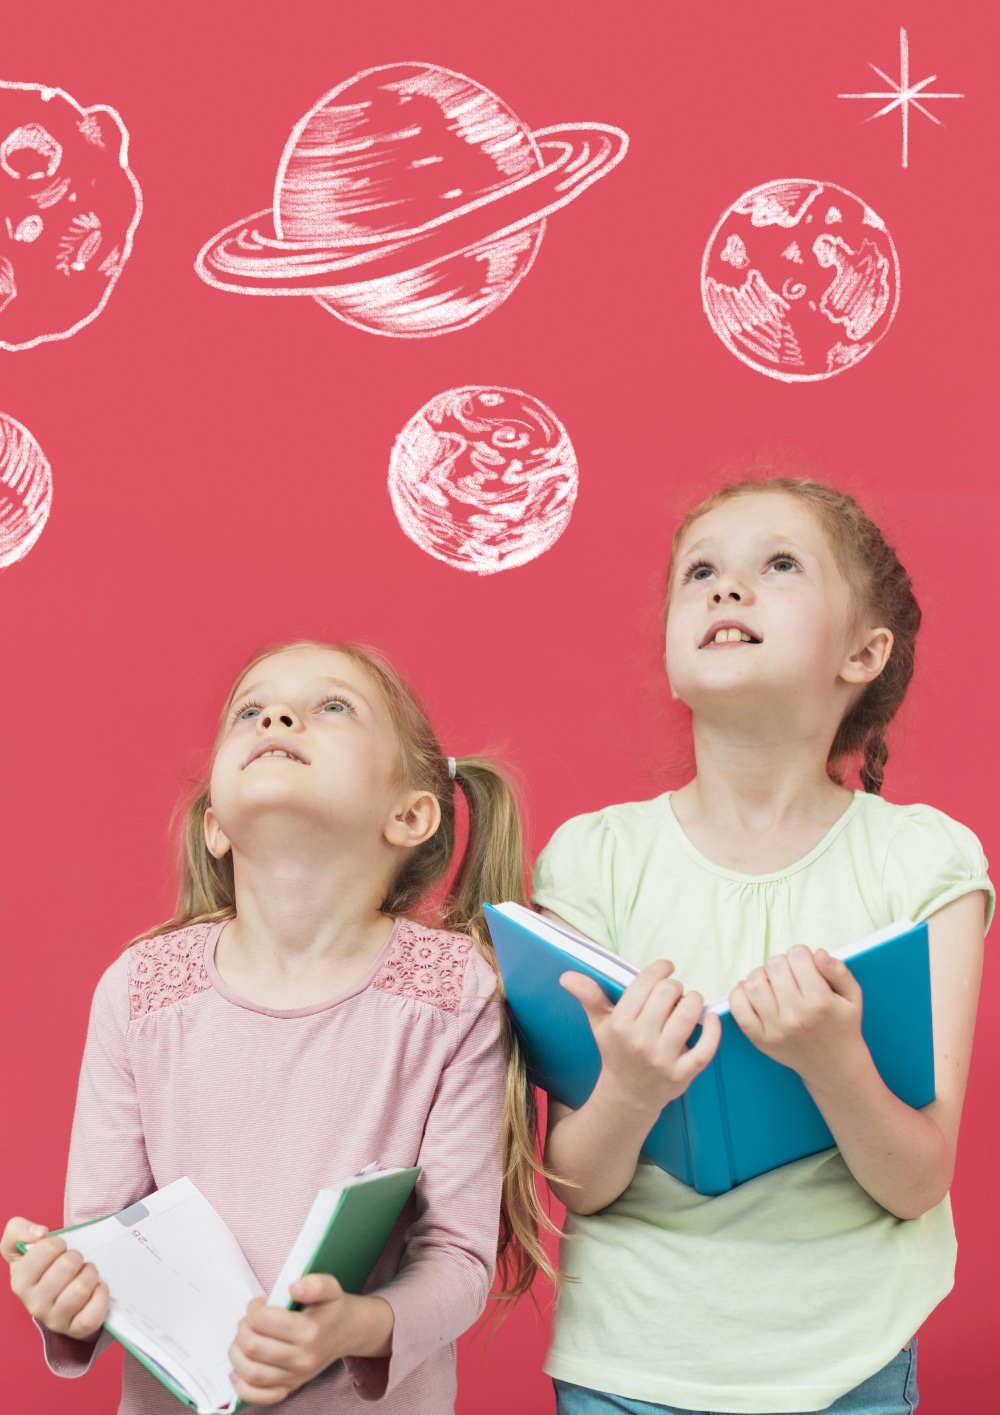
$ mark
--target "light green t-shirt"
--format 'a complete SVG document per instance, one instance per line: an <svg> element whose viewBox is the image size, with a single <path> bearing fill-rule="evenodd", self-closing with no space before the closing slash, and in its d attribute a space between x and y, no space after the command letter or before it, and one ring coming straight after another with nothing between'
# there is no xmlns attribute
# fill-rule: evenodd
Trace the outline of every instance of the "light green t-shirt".
<svg viewBox="0 0 1000 1415"><path fill-rule="evenodd" d="M751 1180L718 1197L703 1197L642 1158L627 1191L603 1211L587 1217L568 1215L560 1266L573 1279L562 1286L545 1370L559 1379L639 1400L704 1411L781 1412L821 1410L889 1362L953 1285L956 1246L949 1199L915 1220L898 1220L874 1201L853 1178L837 1149L830 1149ZM985 890L988 923L995 899L981 845L971 831L928 805L895 805L858 790L844 814L811 852L786 869L754 877L715 865L694 848L673 814L669 794L572 818L555 833L536 864L533 901L640 967L660 957L674 961L678 978L711 1001L726 995L752 968L797 943L834 949L904 917L920 921L967 891Z"/></svg>

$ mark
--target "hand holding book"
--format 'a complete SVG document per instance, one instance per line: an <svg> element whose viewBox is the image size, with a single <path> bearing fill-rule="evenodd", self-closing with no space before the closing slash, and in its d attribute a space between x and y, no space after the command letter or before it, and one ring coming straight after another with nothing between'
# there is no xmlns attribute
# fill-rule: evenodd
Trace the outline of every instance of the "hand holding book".
<svg viewBox="0 0 1000 1415"><path fill-rule="evenodd" d="M382 1298L347 1294L332 1275L316 1273L291 1284L290 1294L301 1310L291 1312L267 1304L263 1298L252 1299L228 1353L234 1369L229 1378L242 1401L262 1405L278 1403L345 1355L377 1357L390 1355L394 1318L391 1306Z"/></svg>
<svg viewBox="0 0 1000 1415"><path fill-rule="evenodd" d="M578 1000L586 1015L601 1057L601 1077L606 1087L613 1087L626 1107L647 1113L651 1127L665 1106L682 1095L696 1075L703 1071L714 1055L722 1033L718 1016L706 1017L700 1038L691 1046L688 1041L702 1019L704 1000L699 992L685 992L682 983L673 976L673 964L660 959L639 972L614 1005L597 982L583 973L567 972L558 979L562 988Z"/></svg>
<svg viewBox="0 0 1000 1415"><path fill-rule="evenodd" d="M836 1055L835 1071L843 1075L859 1052L893 1095L915 1110L930 1103L935 1095L927 925L902 920L841 949L828 962L809 960L772 959L734 992L735 1010L725 998L711 1004L702 1012L700 1038L689 1028L693 1054L708 1031L714 1054L682 1086L681 1054L663 1077L667 1102L653 1119L640 1151L647 1159L704 1195L720 1194L755 1176L835 1145L834 1138L810 1091L818 1074L829 1076L829 1059ZM514 904L484 907L508 998L534 1082L573 1112L604 1091L604 1050L630 1044L605 1027L610 1020L590 988L568 980L581 973L604 993L613 1014L640 976L636 967L567 927ZM638 1045L648 1067L658 1048ZM666 993L669 976L663 963L657 988ZM667 1011L658 1003L650 1010L650 1024ZM716 1044L710 1037L718 1022L722 1029ZM680 1005L674 983L672 1013ZM634 1014L641 1019L647 1001Z"/></svg>
<svg viewBox="0 0 1000 1415"><path fill-rule="evenodd" d="M822 949L815 952L799 944L784 954L776 955L737 984L729 995L730 1011L739 1028L760 1052L796 1072L808 1086L811 1077L830 1078L865 1047L862 1032L862 988L843 961Z"/></svg>
<svg viewBox="0 0 1000 1415"><path fill-rule="evenodd" d="M108 1308L108 1288L100 1281L95 1265L86 1262L80 1253L69 1248L62 1236L49 1233L44 1226L15 1216L7 1223L0 1246L0 1253L11 1267L11 1288L33 1318L52 1332L82 1341L93 1341L101 1330Z"/></svg>
<svg viewBox="0 0 1000 1415"><path fill-rule="evenodd" d="M373 1164L357 1174L319 1191L267 1296L230 1229L188 1178L178 1179L115 1214L52 1235L23 1220L11 1220L3 1239L3 1255L11 1263L13 1288L33 1316L52 1333L92 1342L101 1324L186 1405L206 1415L234 1411L242 1400L265 1405L279 1402L342 1356L383 1357L390 1353L394 1312L383 1298L359 1295L420 1174L418 1167L383 1169Z"/></svg>

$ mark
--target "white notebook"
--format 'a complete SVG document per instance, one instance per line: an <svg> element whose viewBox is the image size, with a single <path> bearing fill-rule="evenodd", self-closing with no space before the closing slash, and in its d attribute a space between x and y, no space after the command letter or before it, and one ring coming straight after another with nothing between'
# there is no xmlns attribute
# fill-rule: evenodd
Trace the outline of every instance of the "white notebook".
<svg viewBox="0 0 1000 1415"><path fill-rule="evenodd" d="M292 1307L290 1284L311 1270L335 1273L346 1291L359 1292L411 1193L420 1169L383 1169L373 1164L356 1175L318 1193L269 1295L265 1292L229 1228L189 1178L181 1178L117 1214L61 1232L69 1246L95 1265L111 1296L104 1326L186 1405L204 1415L225 1415L240 1404L228 1377L232 1368L228 1352L251 1299L266 1296L269 1306Z"/></svg>

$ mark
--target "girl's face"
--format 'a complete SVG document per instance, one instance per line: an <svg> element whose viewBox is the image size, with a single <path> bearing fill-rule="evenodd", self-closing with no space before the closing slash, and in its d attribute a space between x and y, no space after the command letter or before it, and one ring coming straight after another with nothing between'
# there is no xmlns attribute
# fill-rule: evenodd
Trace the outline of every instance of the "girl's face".
<svg viewBox="0 0 1000 1415"><path fill-rule="evenodd" d="M852 610L850 594L819 521L805 504L789 493L776 491L739 495L703 514L690 526L680 546L671 584L666 629L666 665L672 691L695 711L706 710L721 694L764 701L783 695L783 718L792 693L800 705L829 697L835 690L849 698L856 680L850 660L854 647L849 638Z"/></svg>
<svg viewBox="0 0 1000 1415"><path fill-rule="evenodd" d="M398 746L384 702L361 664L336 650L310 646L284 650L255 663L238 686L213 761L207 830L220 829L226 840L210 839L210 848L250 839L263 817L281 829L315 826L321 835L365 832L376 839L404 793L397 780Z"/></svg>

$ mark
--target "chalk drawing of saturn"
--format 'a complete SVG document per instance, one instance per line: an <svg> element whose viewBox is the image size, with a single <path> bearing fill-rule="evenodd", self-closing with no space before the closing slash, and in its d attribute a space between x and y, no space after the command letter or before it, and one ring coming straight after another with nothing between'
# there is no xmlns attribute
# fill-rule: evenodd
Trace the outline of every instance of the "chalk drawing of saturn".
<svg viewBox="0 0 1000 1415"><path fill-rule="evenodd" d="M532 131L492 92L461 74L430 64L403 62L362 71L326 94L293 128L278 166L273 207L232 224L204 246L194 265L200 277L219 289L254 295L310 296L347 324L381 335L410 338L438 335L472 325L503 303L532 267L543 237L547 218L612 170L625 155L629 139L621 129L603 123L567 123Z"/></svg>

